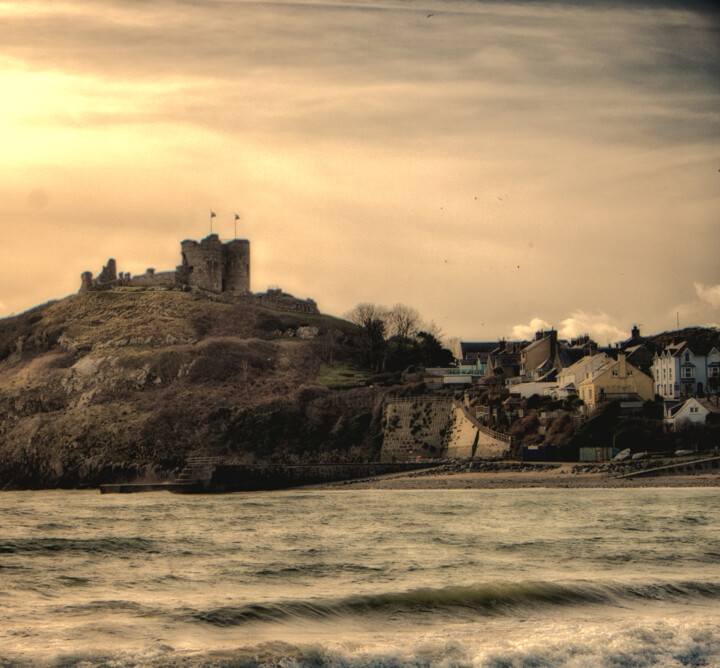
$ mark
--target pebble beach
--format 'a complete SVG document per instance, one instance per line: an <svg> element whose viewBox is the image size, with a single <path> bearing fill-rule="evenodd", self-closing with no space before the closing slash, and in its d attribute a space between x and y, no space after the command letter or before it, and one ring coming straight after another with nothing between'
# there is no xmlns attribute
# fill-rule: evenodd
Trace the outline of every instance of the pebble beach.
<svg viewBox="0 0 720 668"><path fill-rule="evenodd" d="M647 469L649 462L591 464L565 463L531 464L518 462L462 463L444 464L435 468L400 474L392 474L364 479L326 484L318 487L324 488L403 490L436 489L510 489L533 488L582 488L715 487L720 486L720 470L668 475L641 475L630 478L620 477L626 474Z"/></svg>

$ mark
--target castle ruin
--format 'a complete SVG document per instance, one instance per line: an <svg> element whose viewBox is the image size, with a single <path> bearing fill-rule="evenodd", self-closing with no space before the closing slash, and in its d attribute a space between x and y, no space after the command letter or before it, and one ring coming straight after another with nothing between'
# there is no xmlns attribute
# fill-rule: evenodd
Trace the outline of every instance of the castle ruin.
<svg viewBox="0 0 720 668"><path fill-rule="evenodd" d="M82 272L80 291L98 291L123 286L150 288L155 287L174 287L198 290L234 301L250 301L278 310L318 313L317 305L312 299L300 300L276 288L263 293L252 294L250 290L250 242L245 239L236 239L223 243L215 233L199 241L185 240L181 242L182 263L173 271L158 272L149 267L144 274L132 276L128 273L118 272L115 260L111 258L95 279L90 271Z"/></svg>
<svg viewBox="0 0 720 668"><path fill-rule="evenodd" d="M176 280L179 284L188 285L215 293L228 292L248 293L250 289L250 250L249 241L236 239L223 244L215 233L198 242L191 240L181 241L182 264L176 268Z"/></svg>

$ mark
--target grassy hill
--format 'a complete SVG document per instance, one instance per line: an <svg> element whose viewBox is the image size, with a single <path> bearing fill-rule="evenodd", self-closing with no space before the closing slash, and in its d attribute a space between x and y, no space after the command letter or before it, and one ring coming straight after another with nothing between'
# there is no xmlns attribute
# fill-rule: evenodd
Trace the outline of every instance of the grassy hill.
<svg viewBox="0 0 720 668"><path fill-rule="evenodd" d="M356 461L376 458L380 442L380 409L386 389L371 386L356 357L355 325L325 315L279 312L253 305L221 303L198 292L121 288L109 291L82 293L35 308L21 315L0 320L0 487L92 486L111 480L164 477L181 467L189 454L218 455L235 462L274 461L287 462Z"/></svg>

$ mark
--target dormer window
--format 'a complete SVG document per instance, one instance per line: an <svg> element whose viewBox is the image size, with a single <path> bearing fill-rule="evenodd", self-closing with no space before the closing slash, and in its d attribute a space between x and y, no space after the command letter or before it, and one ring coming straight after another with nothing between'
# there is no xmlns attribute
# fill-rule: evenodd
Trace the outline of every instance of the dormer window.
<svg viewBox="0 0 720 668"><path fill-rule="evenodd" d="M691 354L687 353L685 355L685 361L688 362L690 361L690 355Z"/></svg>

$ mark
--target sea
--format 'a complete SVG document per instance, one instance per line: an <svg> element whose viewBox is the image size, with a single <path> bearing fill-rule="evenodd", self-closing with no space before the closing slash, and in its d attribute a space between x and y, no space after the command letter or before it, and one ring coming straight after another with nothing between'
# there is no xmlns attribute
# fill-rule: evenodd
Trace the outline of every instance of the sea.
<svg viewBox="0 0 720 668"><path fill-rule="evenodd" d="M411 667L551 668L720 666L720 494L716 488L654 489L307 490L187 496L164 493L102 495L97 491L21 491L0 493L0 666L124 667L128 666Z"/></svg>

